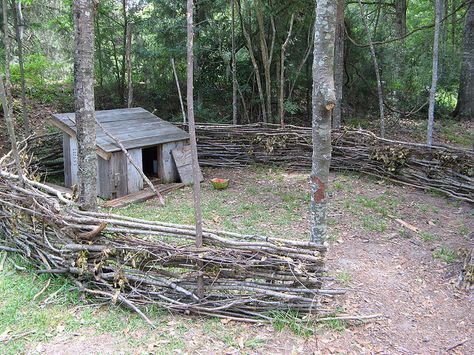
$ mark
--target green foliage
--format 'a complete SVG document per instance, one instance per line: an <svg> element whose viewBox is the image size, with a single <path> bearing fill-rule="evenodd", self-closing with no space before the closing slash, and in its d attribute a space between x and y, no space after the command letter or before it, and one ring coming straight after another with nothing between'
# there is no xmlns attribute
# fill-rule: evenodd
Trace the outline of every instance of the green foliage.
<svg viewBox="0 0 474 355"><path fill-rule="evenodd" d="M433 258L439 259L447 263L453 263L456 259L456 252L448 247L443 245L444 246L440 246L433 254Z"/></svg>

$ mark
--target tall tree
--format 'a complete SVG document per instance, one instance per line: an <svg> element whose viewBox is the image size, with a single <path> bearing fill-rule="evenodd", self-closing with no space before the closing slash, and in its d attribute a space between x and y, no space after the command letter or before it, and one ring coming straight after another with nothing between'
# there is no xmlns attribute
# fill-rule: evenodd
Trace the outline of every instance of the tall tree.
<svg viewBox="0 0 474 355"><path fill-rule="evenodd" d="M266 100L266 110L269 123L273 120L272 114L272 93L271 72L271 68L276 32L274 20L272 13L270 16L272 30L271 43L269 48L266 40L263 7L261 0L257 0L256 7L257 7L256 12L257 21L259 29L258 33L259 33L262 60L264 71L265 82Z"/></svg>
<svg viewBox="0 0 474 355"><path fill-rule="evenodd" d="M5 63L5 91L7 102L11 103L11 82L10 71L11 53L8 20L8 0L2 0L3 29L4 35L4 41Z"/></svg>
<svg viewBox="0 0 474 355"><path fill-rule="evenodd" d="M95 6L96 2L93 0L74 0L74 9L75 47L74 74L74 91L77 133L78 149L78 181L79 203L80 207L85 210L95 210L97 207L97 166L96 143L95 108L94 99L94 24Z"/></svg>
<svg viewBox="0 0 474 355"><path fill-rule="evenodd" d="M28 136L30 132L30 127L28 113L26 93L26 86L24 68L23 43L23 18L21 8L21 1L12 0L12 4L14 13L14 24L17 44L18 46L18 59L20 70L21 93L22 111L22 115L24 132L25 136Z"/></svg>
<svg viewBox="0 0 474 355"><path fill-rule="evenodd" d="M334 73L333 69L337 7L338 0L317 0L315 24L313 73L312 112L312 134L313 144L312 167L310 180L311 184L311 241L322 244L327 237L326 215L327 211L327 195L326 191L329 178L329 169L331 158L331 114L336 102L334 83Z"/></svg>
<svg viewBox="0 0 474 355"><path fill-rule="evenodd" d="M335 46L335 57L334 72L335 80L336 100L336 104L333 113L333 128L340 128L342 120L342 101L343 97L344 63L345 35L344 14L345 0L339 0L337 7L336 33Z"/></svg>
<svg viewBox="0 0 474 355"><path fill-rule="evenodd" d="M279 87L280 91L279 96L279 112L280 124L283 129L285 123L284 119L285 109L284 105L285 99L285 52L288 45L291 37L294 19L294 13L291 16L288 33L286 38L284 42L281 47L280 66L280 83Z"/></svg>
<svg viewBox="0 0 474 355"><path fill-rule="evenodd" d="M394 57L395 61L394 70L394 78L397 83L395 91L393 96L397 110L401 109L400 105L403 100L401 93L400 86L403 81L403 77L405 61L405 56L406 48L405 37L407 33L407 0L395 0L395 13L396 11L395 24L396 36L401 40L396 44L397 50Z"/></svg>
<svg viewBox="0 0 474 355"><path fill-rule="evenodd" d="M199 165L197 151L197 146L195 129L194 110L194 93L193 82L194 77L193 73L194 67L193 38L194 38L193 21L193 0L187 0L187 10L186 14L187 20L187 116L189 127L192 161L193 179L194 205L196 229L196 247L200 249L203 245L202 236L202 222L201 199L201 195L199 175ZM202 276L198 276L197 283L197 293L200 298L203 294L203 280Z"/></svg>
<svg viewBox="0 0 474 355"><path fill-rule="evenodd" d="M238 110L237 101L237 92L236 61L236 57L235 34L235 0L230 0L231 12L231 55L232 77L232 121L234 125L238 124L238 115L237 108Z"/></svg>
<svg viewBox="0 0 474 355"><path fill-rule="evenodd" d="M11 108L12 97L11 94L11 87L10 68L11 54L9 33L8 18L8 5L7 0L2 0L3 27L4 39L5 65L5 97L8 104L8 108ZM3 120L0 123L0 142L6 142L6 131Z"/></svg>
<svg viewBox="0 0 474 355"><path fill-rule="evenodd" d="M19 153L14 126L13 119L11 115L12 111L10 107L10 104L7 100L3 79L3 75L0 74L0 102L2 103L5 122L7 127L8 134L10 142L12 154L14 158L18 176L22 186L24 184L24 180Z"/></svg>
<svg viewBox="0 0 474 355"><path fill-rule="evenodd" d="M427 143L430 147L432 144L433 136L434 116L438 75L439 49L440 26L441 22L442 10L442 0L436 0L435 7L435 19L434 38L433 49L432 72L432 81L430 90L429 105L428 117L427 138Z"/></svg>
<svg viewBox="0 0 474 355"><path fill-rule="evenodd" d="M378 98L379 107L380 123L380 136L383 138L385 134L385 126L384 107L384 103L382 83L380 75L380 71L374 45L372 39L367 19L365 10L361 0L358 0L359 5L360 9L360 13L363 21L364 27L368 40L369 46L374 68L375 73L376 77Z"/></svg>
<svg viewBox="0 0 474 355"><path fill-rule="evenodd" d="M132 26L130 22L127 23L126 34L126 48L125 52L127 72L127 107L130 108L132 107L133 95L132 71L131 55L132 35Z"/></svg>
<svg viewBox="0 0 474 355"><path fill-rule="evenodd" d="M462 61L457 103L456 108L453 114L458 117L474 120L474 1L470 1L465 17L464 27L463 50Z"/></svg>
<svg viewBox="0 0 474 355"><path fill-rule="evenodd" d="M246 40L246 44L253 67L258 91L262 114L262 122L268 122L268 118L267 113L261 80L259 66L253 49L253 45L251 37L249 32L246 27L242 12L242 8L240 0L237 1L239 12L240 21L242 29L243 34Z"/></svg>

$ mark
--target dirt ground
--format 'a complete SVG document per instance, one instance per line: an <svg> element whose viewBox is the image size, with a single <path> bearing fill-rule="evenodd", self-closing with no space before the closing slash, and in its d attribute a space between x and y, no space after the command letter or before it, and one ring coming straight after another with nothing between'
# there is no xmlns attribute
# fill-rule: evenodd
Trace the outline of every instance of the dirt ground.
<svg viewBox="0 0 474 355"><path fill-rule="evenodd" d="M330 232L330 246L327 255L327 268L337 280L326 286L348 288L347 294L325 302L329 306L351 315L382 315L374 320L346 323L340 322L317 325L311 336L296 334L289 329L277 330L271 325L259 325L211 320L190 319L182 316L169 316L155 331L148 333L146 342L132 348L130 340L144 338L145 330L97 334L84 327L73 334L58 335L49 343L36 345L30 352L53 354L87 353L226 354L437 354L441 353L474 354L474 295L455 289L460 267L460 252L474 243L474 210L473 206L432 194L355 175L332 175L332 199L329 218ZM233 183L227 195L222 195L220 203L232 205L243 199L252 204L258 204L272 214L283 215L278 206L290 196L297 200L286 225L275 225L270 221L256 223L276 234L290 230L305 239L309 224L307 207L304 203L307 185L305 175L286 173L281 171L229 170L205 170L206 176L230 177ZM187 189L168 199L168 204L177 204L191 197L191 190ZM235 212L236 229L244 229L246 216ZM203 200L211 198L216 192L204 187ZM149 201L143 205L144 209L156 209L156 202ZM249 195L244 193L248 185L254 188ZM174 346L174 337L178 337L181 344ZM403 226L400 220L408 224L409 228ZM221 226L214 220L215 227Z"/></svg>

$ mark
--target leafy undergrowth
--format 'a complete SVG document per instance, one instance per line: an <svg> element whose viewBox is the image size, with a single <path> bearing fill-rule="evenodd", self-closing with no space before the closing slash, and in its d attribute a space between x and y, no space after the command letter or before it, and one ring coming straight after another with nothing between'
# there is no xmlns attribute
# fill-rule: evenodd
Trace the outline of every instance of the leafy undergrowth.
<svg viewBox="0 0 474 355"><path fill-rule="evenodd" d="M372 331L369 324L333 320L324 323L298 322L292 312L273 314L274 325L251 325L206 318L202 319L183 316L173 316L158 309L146 310L157 327L153 331L135 314L119 306L93 303L74 290L74 285L65 278L34 274L33 269L17 256L9 254L0 273L0 353L13 354L24 352L39 353L156 353L160 354L204 352L219 353L239 352L248 353L303 353L317 349L329 351L348 348L351 344L372 341L373 334L387 334ZM456 201L389 184L383 181L350 174L332 175L330 212L328 218L331 248L329 253L344 253L336 258L339 264L329 261L331 273L341 287L360 288L364 282L381 273L378 259L366 265L378 252L382 261L388 259L403 246L409 249L418 248L414 255L422 258L421 263L429 266L427 274L413 278L428 277L433 270L442 269L457 262L456 250L466 242L474 227L474 209ZM206 227L249 233L255 233L307 240L309 227L307 175L260 167L239 170L205 169L206 181L203 185L203 214ZM192 224L194 218L191 187L167 194L165 207L159 207L155 199L113 211L135 217L178 223ZM353 305L359 301L364 305L367 293L353 299L329 304L333 309L351 314L364 313L363 307ZM213 190L207 180L212 178L230 178L230 188L222 191ZM380 298L375 301L390 309L391 293L395 288L392 284L387 290L380 290ZM380 248L349 262L350 254L362 246ZM389 342L404 344L407 339L400 330L400 338L391 338ZM405 268L398 265L389 267L387 273ZM355 270L349 267L355 263L362 263ZM396 281L383 279L375 284ZM394 317L402 312L394 309ZM0 252L0 267L4 255ZM415 267L421 262L413 259ZM446 307L438 303L436 309ZM352 339L346 343L341 342L346 338ZM399 319L390 324L400 324Z"/></svg>

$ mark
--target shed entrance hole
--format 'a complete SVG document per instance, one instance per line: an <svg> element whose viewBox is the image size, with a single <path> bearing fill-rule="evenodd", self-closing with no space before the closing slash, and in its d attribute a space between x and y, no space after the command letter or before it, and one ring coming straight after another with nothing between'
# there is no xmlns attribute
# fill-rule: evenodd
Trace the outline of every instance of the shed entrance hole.
<svg viewBox="0 0 474 355"><path fill-rule="evenodd" d="M153 146L151 147L143 148L142 151L142 158L143 170L144 174L148 177L158 177L158 148L157 146Z"/></svg>

